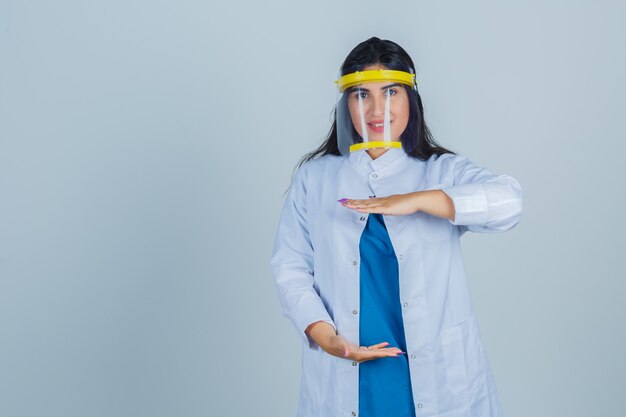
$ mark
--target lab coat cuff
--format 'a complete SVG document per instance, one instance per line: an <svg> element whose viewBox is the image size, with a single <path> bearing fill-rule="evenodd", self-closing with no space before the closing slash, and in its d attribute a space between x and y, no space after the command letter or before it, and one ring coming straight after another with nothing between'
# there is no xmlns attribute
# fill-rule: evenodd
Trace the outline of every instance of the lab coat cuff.
<svg viewBox="0 0 626 417"><path fill-rule="evenodd" d="M488 203L487 198L483 184L479 183L471 183L469 184L445 187L440 190L445 193L452 199L455 209L455 216L454 220L448 220L454 225L483 225L487 223L488 207Z"/></svg>

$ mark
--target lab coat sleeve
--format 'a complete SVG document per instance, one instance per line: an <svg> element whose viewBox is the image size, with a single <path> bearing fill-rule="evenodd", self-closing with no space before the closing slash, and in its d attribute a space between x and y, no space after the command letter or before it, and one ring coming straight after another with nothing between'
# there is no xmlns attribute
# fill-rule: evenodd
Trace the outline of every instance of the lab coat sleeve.
<svg viewBox="0 0 626 417"><path fill-rule="evenodd" d="M281 212L271 262L282 312L293 323L304 342L309 348L315 350L319 349L319 345L305 333L305 329L313 322L324 321L336 327L314 285L313 256L313 249L308 228L308 218L305 198L306 192L306 163L295 174Z"/></svg>
<svg viewBox="0 0 626 417"><path fill-rule="evenodd" d="M508 175L495 175L486 168L478 166L466 157L458 156L452 159L453 185L440 189L452 199L455 207L455 220L448 220L454 225L459 225L466 231L492 233L507 231L517 225L521 219L523 208L523 189L516 179Z"/></svg>

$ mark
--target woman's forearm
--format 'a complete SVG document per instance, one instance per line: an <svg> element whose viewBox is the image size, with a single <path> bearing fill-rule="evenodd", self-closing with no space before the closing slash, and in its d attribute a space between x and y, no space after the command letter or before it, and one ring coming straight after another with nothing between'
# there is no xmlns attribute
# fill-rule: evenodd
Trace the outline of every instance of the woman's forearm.
<svg viewBox="0 0 626 417"><path fill-rule="evenodd" d="M334 327L328 323L323 321L319 321L309 325L305 331L322 349L326 351L328 350L329 342L331 337L336 335Z"/></svg>
<svg viewBox="0 0 626 417"><path fill-rule="evenodd" d="M410 193L414 201L415 206L418 211L422 211L432 215L448 219L454 221L455 215L455 208L452 199L444 192L440 190L428 190L426 191L422 191Z"/></svg>

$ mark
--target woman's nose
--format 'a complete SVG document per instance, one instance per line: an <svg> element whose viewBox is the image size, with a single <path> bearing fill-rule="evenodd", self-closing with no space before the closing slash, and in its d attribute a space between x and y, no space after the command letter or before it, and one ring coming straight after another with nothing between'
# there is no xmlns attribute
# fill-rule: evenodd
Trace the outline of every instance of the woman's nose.
<svg viewBox="0 0 626 417"><path fill-rule="evenodd" d="M384 97L382 97L376 96L372 101L372 105L371 109L373 117L374 116L380 116L384 115L386 101Z"/></svg>

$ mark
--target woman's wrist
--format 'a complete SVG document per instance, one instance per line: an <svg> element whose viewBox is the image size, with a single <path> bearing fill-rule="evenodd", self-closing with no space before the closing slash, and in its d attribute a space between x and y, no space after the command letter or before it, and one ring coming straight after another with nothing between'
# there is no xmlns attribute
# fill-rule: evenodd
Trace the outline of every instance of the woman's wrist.
<svg viewBox="0 0 626 417"><path fill-rule="evenodd" d="M411 204L414 210L414 212L422 211L423 204L424 192L422 191L415 191L417 192L412 192L408 193L411 199L412 204Z"/></svg>
<svg viewBox="0 0 626 417"><path fill-rule="evenodd" d="M417 212L419 211L439 217L454 220L455 216L455 207L453 201L446 193L439 189L434 190L430 190L411 192L412 206Z"/></svg>

